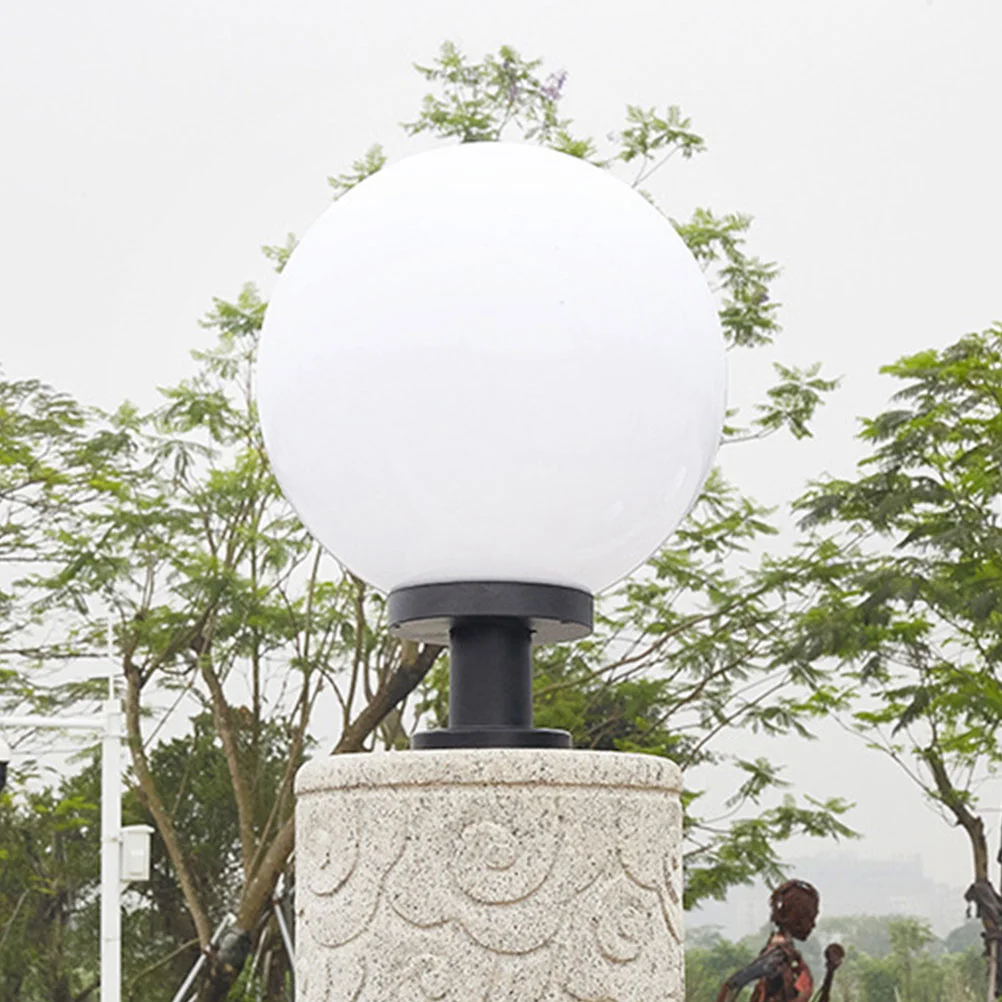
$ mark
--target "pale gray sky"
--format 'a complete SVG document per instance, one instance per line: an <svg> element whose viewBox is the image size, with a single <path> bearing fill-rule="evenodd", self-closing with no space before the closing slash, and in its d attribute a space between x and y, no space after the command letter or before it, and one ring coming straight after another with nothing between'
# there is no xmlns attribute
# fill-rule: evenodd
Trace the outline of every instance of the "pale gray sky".
<svg viewBox="0 0 1002 1002"><path fill-rule="evenodd" d="M195 323L214 295L231 296L246 279L270 279L257 247L303 230L328 202L325 180L379 140L393 157L413 149L396 124L412 116L425 87L409 65L428 60L447 37L477 56L505 42L570 72L565 108L598 138L620 125L625 103L680 104L709 142L709 154L665 169L650 186L670 213L682 217L696 204L755 215L754 250L784 266L777 290L786 331L774 357L798 363L819 359L845 382L805 445L778 441L727 458L728 470L759 498L781 505L821 471L847 472L856 456L854 417L882 406L889 386L875 370L902 353L944 343L1002 317L999 238L1002 228L999 44L1002 39L1002 4L994 0L663 0L544 0L323 3L318 0L39 0L5 6L0 22L0 83L3 324L0 358L11 377L37 376L90 402L112 407L126 396L151 404L155 388L189 372L187 352L205 338ZM855 851L884 857L921 851L927 874L964 885L970 870L965 841L931 814L893 767L834 734L826 749L789 750L790 776L819 793L839 792L859 801L853 821L868 837ZM734 397L747 400L762 380L766 361L731 360Z"/></svg>

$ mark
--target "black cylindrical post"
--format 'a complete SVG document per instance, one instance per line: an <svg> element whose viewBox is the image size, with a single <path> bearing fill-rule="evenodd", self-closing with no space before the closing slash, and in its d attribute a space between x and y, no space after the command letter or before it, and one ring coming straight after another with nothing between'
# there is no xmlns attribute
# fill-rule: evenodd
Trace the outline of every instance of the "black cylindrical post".
<svg viewBox="0 0 1002 1002"><path fill-rule="evenodd" d="M428 644L450 645L450 689L448 726L414 734L411 742L414 749L511 748L570 748L570 736L566 731L533 727L532 644L577 640L591 632L593 601L591 594L577 589L539 583L462 581L408 586L392 591L388 600L388 621L394 635Z"/></svg>
<svg viewBox="0 0 1002 1002"><path fill-rule="evenodd" d="M525 620L508 617L458 619L450 628L450 669L449 728L478 728L483 727L532 728L532 679L531 632Z"/></svg>

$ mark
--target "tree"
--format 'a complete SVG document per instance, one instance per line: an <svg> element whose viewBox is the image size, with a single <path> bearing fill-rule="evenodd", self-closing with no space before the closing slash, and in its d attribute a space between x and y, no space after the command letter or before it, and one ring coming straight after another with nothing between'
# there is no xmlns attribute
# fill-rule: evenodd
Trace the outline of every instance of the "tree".
<svg viewBox="0 0 1002 1002"><path fill-rule="evenodd" d="M832 657L846 683L845 699L864 699L849 719L871 744L898 762L947 822L964 830L972 857L972 876L978 887L990 889L989 845L977 795L978 784L999 767L1002 749L996 737L1002 717L1002 556L1002 324L966 336L942 351L928 350L902 359L882 370L902 382L891 409L864 421L861 437L871 450L853 480L821 480L797 504L823 560L813 565L812 583L819 588L817 601L801 618L789 654L795 664L809 664ZM993 932L995 920L986 915L986 932Z"/></svg>
<svg viewBox="0 0 1002 1002"><path fill-rule="evenodd" d="M219 348L200 354L201 370L193 380L167 391L164 407L145 417L123 407L109 422L130 440L105 503L78 508L74 524L63 529L64 560L54 573L38 575L30 582L36 591L35 615L83 608L97 601L112 611L125 686L126 721L137 795L155 824L200 944L208 946L216 916L231 906L238 922L213 958L205 996L222 998L242 967L292 849L292 779L305 754L311 709L324 688L339 699L344 723L337 751L358 750L424 673L438 649L395 644L380 628L381 601L330 563L287 508L267 468L254 413L251 364L263 303L247 290L235 304L220 304L207 323L219 331ZM209 874L202 849L220 809L206 799L201 827L183 821L186 800L171 793L169 771L157 770L143 718L166 699L206 713L226 766L212 799L233 804L237 844L210 842L208 849L227 852ZM64 654L82 651L98 639L101 627L83 614L64 636ZM275 733L282 735L282 755L273 754ZM77 686L68 699L87 694Z"/></svg>
<svg viewBox="0 0 1002 1002"><path fill-rule="evenodd" d="M901 972L901 979L905 997L911 999L915 998L913 989L916 960L934 938L928 923L924 921L910 918L900 918L892 921L888 926L892 949L892 955ZM928 977L922 980L928 987Z"/></svg>
<svg viewBox="0 0 1002 1002"><path fill-rule="evenodd" d="M325 700L340 719L335 754L403 743L414 717L407 702L440 656L438 647L397 642L386 632L383 599L326 558L286 505L267 466L256 420L253 364L265 301L250 285L234 301L217 300L203 325L217 336L215 347L195 353L197 374L165 392L163 406L147 415L126 404L114 415L88 415L87 435L115 445L92 466L102 471L93 494L77 505L63 505L51 555L18 585L18 605L59 628L44 651L63 658L84 657L101 641L103 616L111 615L124 686L135 793L154 824L199 945L208 946L215 918L228 906L238 917L223 946L213 953L200 995L205 1002L224 998L260 940L275 884L289 866L293 842L292 779L306 753L315 708ZM686 766L723 761L711 741L730 726L755 727L767 733L806 729L802 720L820 704L818 669L776 661L788 617L788 570L768 560L745 572L736 565L746 547L773 531L763 509L715 474L677 540L602 605L596 638L540 656L539 722L570 727L582 747L615 748L669 755ZM675 156L690 157L705 147L681 111L627 107L626 122L604 153L589 139L577 137L559 109L567 74L548 74L507 46L476 64L447 43L431 66L417 68L435 89L405 131L451 141L493 141L512 134L629 174L638 189ZM779 804L714 823L696 817L688 794L689 904L760 875L779 876L778 844L797 832L845 836L842 801ZM719 300L728 345L737 350L770 343L780 328L769 289L778 269L747 253L748 216L699 211L676 227L699 260ZM733 414L726 441L745 442L786 429L798 438L809 434L810 416L831 384L817 372L778 367L776 384L746 427ZM173 750L193 763L213 748L211 777L202 794L225 806L226 831L213 836L208 871L190 801L173 786L182 764L156 739L166 721L177 714L197 717L190 744ZM742 778L731 805L735 813L783 784L776 768L763 759L736 763ZM32 648L11 648L8 704L33 691ZM386 163L378 145L329 183L338 198ZM46 698L71 702L98 696L94 685L53 689ZM442 705L442 687L433 685L424 692L419 711L433 717ZM296 243L293 237L264 251L280 271Z"/></svg>
<svg viewBox="0 0 1002 1002"><path fill-rule="evenodd" d="M732 943L716 932L709 935L697 936L695 944L687 934L687 947L685 957L685 1002L716 1002L722 986L730 976L743 968L754 959L758 951L746 942Z"/></svg>
<svg viewBox="0 0 1002 1002"><path fill-rule="evenodd" d="M11 1002L34 1002L43 998L58 1002L86 1002L97 983L87 962L88 937L73 921L92 905L97 882L97 843L89 845L88 830L96 827L97 807L76 792L45 789L27 795L16 803L7 792L0 796L0 995Z"/></svg>
<svg viewBox="0 0 1002 1002"><path fill-rule="evenodd" d="M30 623L30 611L21 600L25 594L15 583L20 574L64 558L61 534L72 520L72 512L99 502L112 484L110 477L123 449L129 446L124 436L92 422L90 412L68 397L35 380L5 380L0 371L0 669L6 659L37 658L41 653L58 654L48 647L8 648ZM26 698L33 693L26 689L18 694Z"/></svg>

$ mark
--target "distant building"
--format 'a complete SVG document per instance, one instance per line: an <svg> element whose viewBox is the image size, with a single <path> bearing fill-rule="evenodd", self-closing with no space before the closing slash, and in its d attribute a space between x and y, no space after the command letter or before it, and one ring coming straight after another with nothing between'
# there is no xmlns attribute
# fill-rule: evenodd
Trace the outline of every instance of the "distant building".
<svg viewBox="0 0 1002 1002"><path fill-rule="evenodd" d="M915 856L889 860L868 859L845 853L820 855L792 861L788 873L809 881L818 887L822 901L822 916L873 915L901 914L927 919L936 935L942 937L964 923L966 904L963 898L964 889L935 882L924 875L920 856ZM709 925L719 926L723 935L733 940L758 932L768 920L768 890L759 882L754 886L734 888L725 903L710 902L686 916L689 927Z"/></svg>

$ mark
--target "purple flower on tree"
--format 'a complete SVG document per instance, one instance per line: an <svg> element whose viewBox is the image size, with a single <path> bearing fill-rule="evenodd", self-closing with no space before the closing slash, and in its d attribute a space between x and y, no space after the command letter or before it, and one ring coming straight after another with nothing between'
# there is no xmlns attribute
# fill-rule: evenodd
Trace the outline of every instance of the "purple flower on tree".
<svg viewBox="0 0 1002 1002"><path fill-rule="evenodd" d="M554 101L559 100L562 95L562 90L568 75L566 70L562 70L557 73L554 73L549 76L546 83L541 89L542 94L548 99Z"/></svg>

